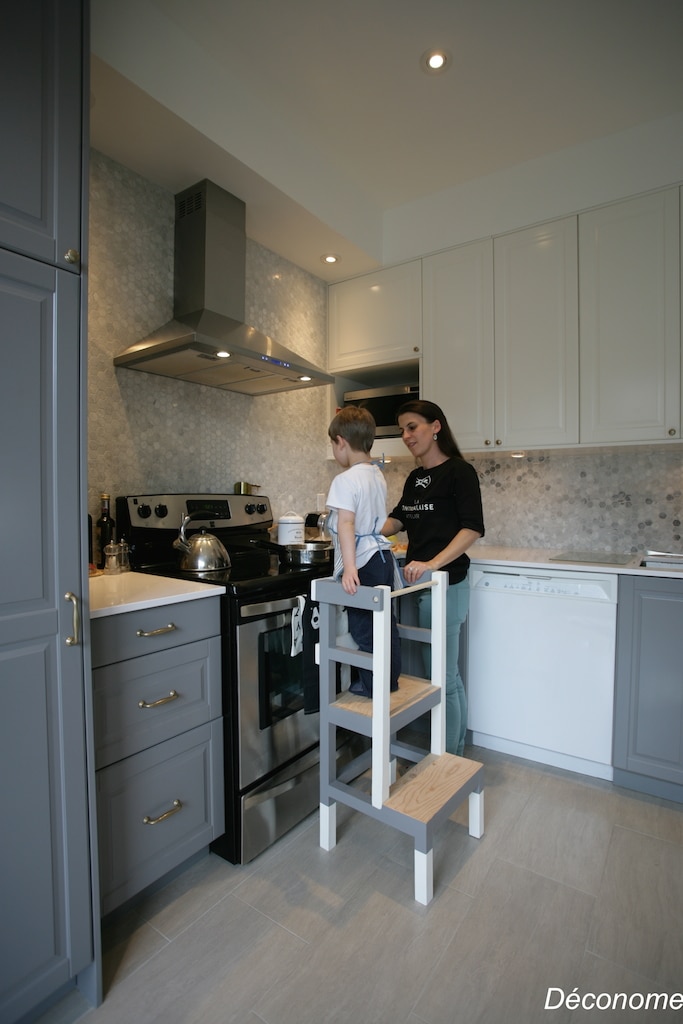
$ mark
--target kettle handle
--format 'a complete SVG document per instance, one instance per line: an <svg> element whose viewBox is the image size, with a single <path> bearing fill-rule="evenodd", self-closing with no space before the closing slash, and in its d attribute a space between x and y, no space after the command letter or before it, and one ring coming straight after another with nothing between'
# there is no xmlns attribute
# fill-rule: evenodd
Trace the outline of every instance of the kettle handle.
<svg viewBox="0 0 683 1024"><path fill-rule="evenodd" d="M177 546L187 544L187 540L185 531L187 526L191 521L199 519L209 519L213 518L212 514L207 510L196 510L191 513L183 513L181 516L181 522L178 539L173 544Z"/></svg>

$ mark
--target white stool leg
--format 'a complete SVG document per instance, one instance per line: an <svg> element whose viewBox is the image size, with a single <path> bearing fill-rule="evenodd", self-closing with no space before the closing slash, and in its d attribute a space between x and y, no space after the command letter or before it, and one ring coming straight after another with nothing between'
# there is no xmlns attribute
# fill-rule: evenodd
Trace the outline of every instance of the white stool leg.
<svg viewBox="0 0 683 1024"><path fill-rule="evenodd" d="M472 792L469 796L469 835L475 838L481 838L484 833L484 791L479 792Z"/></svg>
<svg viewBox="0 0 683 1024"><path fill-rule="evenodd" d="M328 806L320 802L320 846L327 851L332 850L336 845L336 801Z"/></svg>
<svg viewBox="0 0 683 1024"><path fill-rule="evenodd" d="M425 853L415 850L414 855L415 895L415 900L423 905L428 905L431 901L433 897L433 851L431 849Z"/></svg>

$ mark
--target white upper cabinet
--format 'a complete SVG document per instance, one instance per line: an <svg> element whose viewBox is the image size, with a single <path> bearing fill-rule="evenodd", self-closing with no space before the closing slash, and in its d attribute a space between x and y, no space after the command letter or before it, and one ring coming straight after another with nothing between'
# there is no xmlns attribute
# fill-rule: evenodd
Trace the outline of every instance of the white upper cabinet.
<svg viewBox="0 0 683 1024"><path fill-rule="evenodd" d="M451 250L424 260L424 323L423 396L442 406L460 446L465 450L502 449L566 445L578 443L578 325L576 217L569 218Z"/></svg>
<svg viewBox="0 0 683 1024"><path fill-rule="evenodd" d="M329 286L329 372L344 373L364 368L419 360L422 344L421 299L421 260L417 260Z"/></svg>
<svg viewBox="0 0 683 1024"><path fill-rule="evenodd" d="M496 238L494 242L495 350L495 444L514 447L568 445L578 443L578 306L577 219L573 216Z"/></svg>
<svg viewBox="0 0 683 1024"><path fill-rule="evenodd" d="M581 364L581 417L580 438L583 443L599 443L680 439L681 423L679 190L671 189L590 211L579 216Z"/></svg>
<svg viewBox="0 0 683 1024"><path fill-rule="evenodd" d="M434 402L443 409L460 447L466 450L482 449L493 434L493 252L491 239L439 253L423 260L423 331L424 343L422 385L422 397Z"/></svg>

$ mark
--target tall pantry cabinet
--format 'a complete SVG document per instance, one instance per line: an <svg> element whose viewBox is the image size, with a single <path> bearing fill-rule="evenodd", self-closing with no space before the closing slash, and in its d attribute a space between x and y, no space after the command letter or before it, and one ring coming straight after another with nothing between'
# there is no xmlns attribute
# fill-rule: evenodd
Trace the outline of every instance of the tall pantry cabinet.
<svg viewBox="0 0 683 1024"><path fill-rule="evenodd" d="M0 972L0 1019L7 1024L22 1018L77 983L92 1000L97 990L92 864L94 852L90 750L91 696L85 685L87 656L83 646L84 599L87 594L87 556L84 533L83 397L82 356L85 286L81 279L85 229L84 87L88 54L86 0L24 0L5 9L0 44L0 425L3 439L0 460L3 499L0 505L0 771L1 775L0 912L3 951Z"/></svg>

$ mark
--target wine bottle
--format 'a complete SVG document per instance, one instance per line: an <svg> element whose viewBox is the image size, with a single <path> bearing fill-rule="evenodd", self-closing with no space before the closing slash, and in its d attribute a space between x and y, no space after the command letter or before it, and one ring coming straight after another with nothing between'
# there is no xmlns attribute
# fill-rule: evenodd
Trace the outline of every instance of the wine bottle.
<svg viewBox="0 0 683 1024"><path fill-rule="evenodd" d="M111 518L110 511L110 495L105 493L100 494L101 506L101 512L96 524L97 534L98 539L97 546L98 568L103 569L105 565L105 547L114 540L115 534L115 521Z"/></svg>

